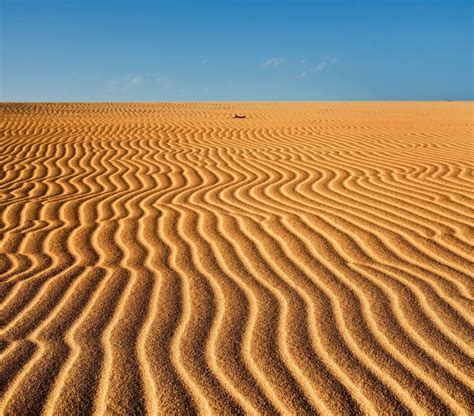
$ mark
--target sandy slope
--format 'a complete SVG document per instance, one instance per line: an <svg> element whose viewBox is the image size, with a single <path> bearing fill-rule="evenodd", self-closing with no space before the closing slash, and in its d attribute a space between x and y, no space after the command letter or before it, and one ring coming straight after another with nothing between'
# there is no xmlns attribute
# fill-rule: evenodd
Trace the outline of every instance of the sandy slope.
<svg viewBox="0 0 474 416"><path fill-rule="evenodd" d="M226 103L208 104L1 104L0 145L1 182L0 301L0 414L13 415L139 414L330 414L473 414L474 281L473 276L474 140L472 103ZM247 119L233 120L233 113L246 114Z"/></svg>

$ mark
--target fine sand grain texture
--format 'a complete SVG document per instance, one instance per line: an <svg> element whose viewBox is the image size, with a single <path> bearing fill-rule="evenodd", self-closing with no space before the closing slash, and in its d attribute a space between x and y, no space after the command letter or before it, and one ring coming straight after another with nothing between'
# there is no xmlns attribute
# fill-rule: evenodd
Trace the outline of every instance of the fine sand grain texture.
<svg viewBox="0 0 474 416"><path fill-rule="evenodd" d="M473 104L456 102L331 103L88 104L0 104L0 196L0 415L104 415L267 414L298 415L328 414L431 415L474 415L474 304L473 253L474 231L474 169Z"/></svg>

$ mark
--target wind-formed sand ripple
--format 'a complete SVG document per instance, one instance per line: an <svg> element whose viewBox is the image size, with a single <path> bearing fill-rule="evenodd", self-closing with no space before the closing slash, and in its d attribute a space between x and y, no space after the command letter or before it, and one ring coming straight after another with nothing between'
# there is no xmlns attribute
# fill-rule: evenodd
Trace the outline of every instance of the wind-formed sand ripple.
<svg viewBox="0 0 474 416"><path fill-rule="evenodd" d="M1 103L0 143L0 415L39 414L232 414L474 414L474 177L473 104L452 102L334 103L53 104ZM245 119L233 119L235 113L247 115Z"/></svg>

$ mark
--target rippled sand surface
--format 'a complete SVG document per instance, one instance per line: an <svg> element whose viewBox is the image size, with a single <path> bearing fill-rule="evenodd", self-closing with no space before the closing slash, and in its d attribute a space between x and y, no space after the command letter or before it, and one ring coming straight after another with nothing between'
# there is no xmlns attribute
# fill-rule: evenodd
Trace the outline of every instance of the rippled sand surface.
<svg viewBox="0 0 474 416"><path fill-rule="evenodd" d="M473 414L474 334L474 253L474 154L473 103L455 102L329 103L78 104L0 104L0 415L57 414L62 415L280 414L284 415L343 414Z"/></svg>

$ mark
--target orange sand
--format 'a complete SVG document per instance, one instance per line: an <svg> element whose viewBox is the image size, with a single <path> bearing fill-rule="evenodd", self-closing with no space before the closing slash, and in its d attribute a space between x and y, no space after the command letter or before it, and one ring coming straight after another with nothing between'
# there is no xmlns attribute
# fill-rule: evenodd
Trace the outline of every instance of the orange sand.
<svg viewBox="0 0 474 416"><path fill-rule="evenodd" d="M474 222L474 148L472 103L235 103L205 104L0 104L0 195L0 415L53 414L57 415L254 414L473 414L474 296L473 262ZM232 119L235 113L246 115L247 119Z"/></svg>

